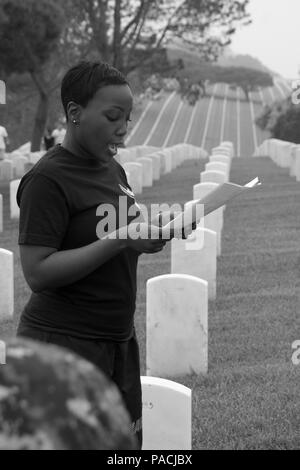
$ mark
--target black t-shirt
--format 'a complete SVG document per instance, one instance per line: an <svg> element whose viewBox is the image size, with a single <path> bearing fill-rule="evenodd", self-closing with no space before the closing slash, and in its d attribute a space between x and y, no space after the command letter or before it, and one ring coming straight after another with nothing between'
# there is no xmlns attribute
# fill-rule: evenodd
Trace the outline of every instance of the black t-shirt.
<svg viewBox="0 0 300 470"><path fill-rule="evenodd" d="M137 215L125 218L125 222L119 224L118 210L120 196L124 196L128 208L136 204L124 170L114 159L105 164L92 159L81 158L69 152L60 145L56 145L53 149L49 150L33 168L22 178L17 195L17 202L20 207L19 244L26 244L52 247L62 250L75 249L90 244L101 238L97 229L99 222L108 214L96 215L100 204L111 204L116 208L117 221L116 228L132 221ZM22 314L21 324L49 331L86 338L95 338L104 340L121 341L127 340L132 336L136 294L136 276L138 252L128 248L109 260L89 275L71 284L32 294Z"/></svg>

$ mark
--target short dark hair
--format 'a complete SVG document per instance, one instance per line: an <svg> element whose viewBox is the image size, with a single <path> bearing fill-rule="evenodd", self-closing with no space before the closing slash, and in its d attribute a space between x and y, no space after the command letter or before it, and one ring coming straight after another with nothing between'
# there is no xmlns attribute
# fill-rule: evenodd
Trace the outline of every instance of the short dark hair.
<svg viewBox="0 0 300 470"><path fill-rule="evenodd" d="M67 107L68 103L72 101L84 107L85 107L99 89L105 86L112 85L129 85L124 75L116 68L105 62L99 62L81 61L80 63L70 68L62 79L61 90L61 99L67 120L68 122Z"/></svg>

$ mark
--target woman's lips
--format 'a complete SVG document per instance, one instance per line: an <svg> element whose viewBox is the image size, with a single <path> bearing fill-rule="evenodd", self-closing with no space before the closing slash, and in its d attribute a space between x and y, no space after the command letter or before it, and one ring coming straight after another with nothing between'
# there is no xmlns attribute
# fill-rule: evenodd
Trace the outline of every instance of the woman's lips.
<svg viewBox="0 0 300 470"><path fill-rule="evenodd" d="M118 153L118 149L123 147L123 148L125 147L124 142L120 142L122 141L116 143L112 143L108 144L108 147L109 151L112 155L116 155Z"/></svg>
<svg viewBox="0 0 300 470"><path fill-rule="evenodd" d="M117 154L118 150L118 146L115 144L109 144L108 147L109 152L113 155L113 156Z"/></svg>

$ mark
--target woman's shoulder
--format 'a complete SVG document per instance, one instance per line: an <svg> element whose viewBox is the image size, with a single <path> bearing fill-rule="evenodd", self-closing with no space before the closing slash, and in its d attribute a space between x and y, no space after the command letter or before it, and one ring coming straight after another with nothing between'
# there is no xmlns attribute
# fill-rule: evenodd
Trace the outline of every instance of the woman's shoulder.
<svg viewBox="0 0 300 470"><path fill-rule="evenodd" d="M40 190L45 189L50 185L53 186L59 186L64 187L64 183L62 177L61 166L59 157L61 150L55 146L47 151L27 173L23 177L20 183L18 193L21 193L28 184L33 185L40 188Z"/></svg>
<svg viewBox="0 0 300 470"><path fill-rule="evenodd" d="M62 164L65 157L64 152L60 145L56 145L49 149L38 161L31 170L33 174L41 174L47 177L57 179L60 175L62 171Z"/></svg>

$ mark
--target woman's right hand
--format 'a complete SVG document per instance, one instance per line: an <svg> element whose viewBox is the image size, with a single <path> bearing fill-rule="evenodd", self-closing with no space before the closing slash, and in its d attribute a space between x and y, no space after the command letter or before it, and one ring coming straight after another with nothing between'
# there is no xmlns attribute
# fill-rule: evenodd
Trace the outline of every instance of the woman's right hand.
<svg viewBox="0 0 300 470"><path fill-rule="evenodd" d="M147 223L132 223L128 226L119 229L119 234L122 233L123 237L127 236L125 243L127 248L131 248L141 253L156 253L162 250L165 246L167 241L170 241L170 239L162 239L162 233L161 228Z"/></svg>

